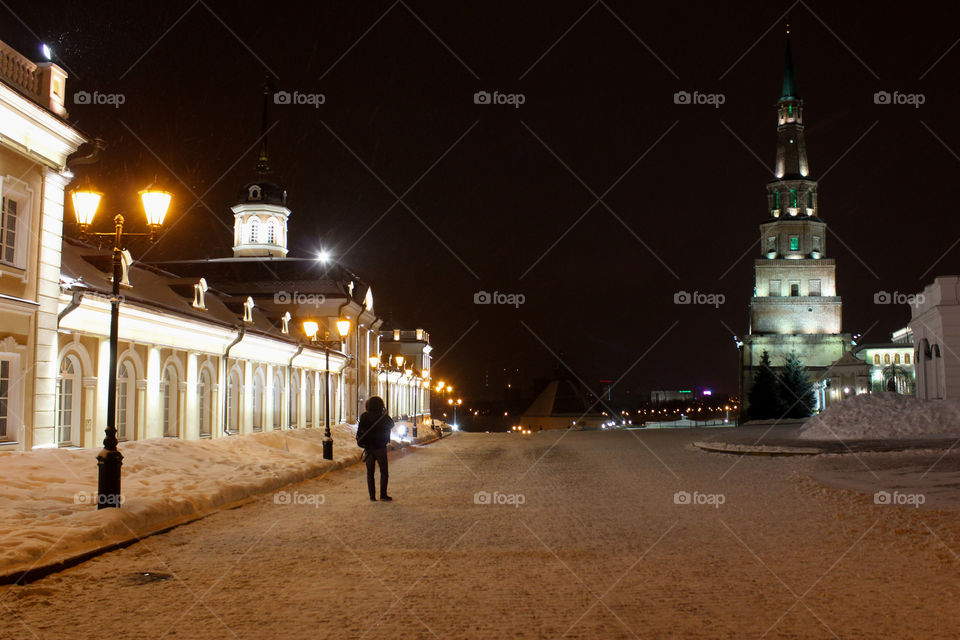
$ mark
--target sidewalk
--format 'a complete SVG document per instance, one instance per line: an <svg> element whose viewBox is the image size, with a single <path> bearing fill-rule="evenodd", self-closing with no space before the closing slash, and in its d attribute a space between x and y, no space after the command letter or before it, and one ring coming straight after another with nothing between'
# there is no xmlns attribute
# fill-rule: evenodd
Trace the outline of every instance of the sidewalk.
<svg viewBox="0 0 960 640"><path fill-rule="evenodd" d="M27 452L0 453L0 461L9 479L0 500L0 584L29 581L78 563L96 555L134 543L140 539L204 517L222 509L235 507L289 484L304 481L359 462L362 450L355 443L355 425L341 424L332 426L334 460L322 459L323 428L261 432L192 442L171 438L122 443L122 509L96 509L96 451L91 449L44 449ZM421 430L416 442L392 442L391 449L430 443L437 438L433 430Z"/></svg>
<svg viewBox="0 0 960 640"><path fill-rule="evenodd" d="M882 452L931 449L948 449L956 444L958 438L930 437L916 437L905 439L841 439L820 440L802 439L798 437L803 424L801 420L779 424L767 422L760 424L750 423L728 429L699 441L695 441L694 445L705 451L754 455L813 455L831 453Z"/></svg>

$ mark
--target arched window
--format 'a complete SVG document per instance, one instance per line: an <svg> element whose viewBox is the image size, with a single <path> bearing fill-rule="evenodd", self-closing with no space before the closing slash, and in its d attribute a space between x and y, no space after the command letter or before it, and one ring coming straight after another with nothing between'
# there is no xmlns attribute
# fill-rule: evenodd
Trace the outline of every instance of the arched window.
<svg viewBox="0 0 960 640"><path fill-rule="evenodd" d="M208 370L205 368L201 370L197 387L198 419L198 434L202 438L211 436L212 428L213 388L211 376Z"/></svg>
<svg viewBox="0 0 960 640"><path fill-rule="evenodd" d="M883 358L884 364L889 364L890 362L890 356L887 352L887 354L884 354Z"/></svg>
<svg viewBox="0 0 960 640"><path fill-rule="evenodd" d="M249 241L251 244L255 244L258 242L259 230L259 221L255 219L250 222Z"/></svg>
<svg viewBox="0 0 960 640"><path fill-rule="evenodd" d="M80 391L81 367L77 358L72 355L66 355L61 363L57 385L56 408L55 415L57 423L57 444L62 445L68 445L75 444L74 437L77 433L75 427L79 425L80 411Z"/></svg>
<svg viewBox="0 0 960 640"><path fill-rule="evenodd" d="M880 355L878 354L874 354L874 364L880 365Z"/></svg>
<svg viewBox="0 0 960 640"><path fill-rule="evenodd" d="M313 381L314 375L312 371L307 371L306 380L304 387L304 393L306 406L305 411L305 426L310 427L313 423L314 391L314 386Z"/></svg>
<svg viewBox="0 0 960 640"><path fill-rule="evenodd" d="M278 430L282 428L283 403L283 380L280 374L276 373L274 377L272 394L273 400L273 421L272 419L273 428Z"/></svg>
<svg viewBox="0 0 960 640"><path fill-rule="evenodd" d="M894 355L894 363L896 364L900 364L901 360L901 357L899 353L898 353Z"/></svg>
<svg viewBox="0 0 960 640"><path fill-rule="evenodd" d="M135 382L133 365L127 360L118 365L117 374L116 419L117 438L122 441L128 439L131 431L129 427L134 418L135 396Z"/></svg>
<svg viewBox="0 0 960 640"><path fill-rule="evenodd" d="M178 378L176 371L172 365L168 365L164 370L163 377L161 383L161 392L163 411L163 425L165 437L176 437L179 435Z"/></svg>
<svg viewBox="0 0 960 640"><path fill-rule="evenodd" d="M295 371L291 371L290 389L288 399L288 423L291 428L295 428L298 426L299 414L298 408L299 406L299 374Z"/></svg>
<svg viewBox="0 0 960 640"><path fill-rule="evenodd" d="M263 376L259 370L254 374L252 394L253 392L252 405L252 427L254 431L262 431L262 422L264 385Z"/></svg>
<svg viewBox="0 0 960 640"><path fill-rule="evenodd" d="M273 220L267 224L267 244L276 244L276 224Z"/></svg>
<svg viewBox="0 0 960 640"><path fill-rule="evenodd" d="M909 354L904 354L904 364L908 365L911 364L911 355Z"/></svg>
<svg viewBox="0 0 960 640"><path fill-rule="evenodd" d="M232 434L239 432L240 411L241 403L241 383L239 371L233 370L228 377L227 402L227 431Z"/></svg>

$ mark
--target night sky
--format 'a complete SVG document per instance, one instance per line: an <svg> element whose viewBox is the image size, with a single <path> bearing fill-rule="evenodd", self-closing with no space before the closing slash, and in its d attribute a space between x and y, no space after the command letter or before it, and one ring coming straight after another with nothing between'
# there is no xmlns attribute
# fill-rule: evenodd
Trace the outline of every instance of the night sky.
<svg viewBox="0 0 960 640"><path fill-rule="evenodd" d="M957 76L960 59L958 6L951 2L912 3L760 2L736 3L530 2L398 2L255 3L233 2L9 2L0 9L0 38L37 61L44 41L67 71L70 118L86 135L103 137L110 147L100 163L80 171L107 193L102 210L136 211L135 194L156 176L176 195L164 238L154 247L130 246L136 258L149 259L230 255L233 201L239 187L254 177L264 75L280 90L325 95L324 105L270 105L268 141L275 181L290 191L292 255L311 255L323 246L372 284L378 312L396 326L429 330L439 359L432 374L457 383L467 396L499 395L506 369L514 386L527 387L563 362L593 389L604 379L620 380L613 398L647 389L704 386L736 393L735 333L745 333L759 223L766 217L764 184L771 179L776 139L775 104L780 92L788 11L812 175L820 181L820 215L828 224L827 255L838 260L838 290L844 301L844 329L877 343L909 320L908 306L873 304L876 291L914 293L936 275L960 273L953 191L960 171ZM479 290L524 294L522 307L473 304ZM721 307L674 305L677 291L724 295ZM524 94L522 106L473 104L475 91ZM124 95L122 106L72 104L79 90ZM680 90L724 95L722 106L674 104ZM924 95L923 106L874 104L877 91Z"/></svg>

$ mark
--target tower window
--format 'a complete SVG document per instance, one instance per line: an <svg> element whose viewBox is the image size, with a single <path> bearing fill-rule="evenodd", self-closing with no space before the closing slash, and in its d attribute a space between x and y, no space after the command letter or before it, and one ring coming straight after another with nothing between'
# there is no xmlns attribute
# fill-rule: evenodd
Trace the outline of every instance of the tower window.
<svg viewBox="0 0 960 640"><path fill-rule="evenodd" d="M776 238L775 236L771 236L767 238L767 250L770 251L775 251L776 249Z"/></svg>
<svg viewBox="0 0 960 640"><path fill-rule="evenodd" d="M808 283L808 295L813 296L821 296L821 279L811 279Z"/></svg>
<svg viewBox="0 0 960 640"><path fill-rule="evenodd" d="M258 242L259 230L259 223L257 220L253 220L250 225L250 231L249 236L251 244L255 244Z"/></svg>
<svg viewBox="0 0 960 640"><path fill-rule="evenodd" d="M800 285L798 281L790 282L790 296L796 297L800 295Z"/></svg>
<svg viewBox="0 0 960 640"><path fill-rule="evenodd" d="M777 297L781 296L781 280L769 280L769 295L773 297Z"/></svg>
<svg viewBox="0 0 960 640"><path fill-rule="evenodd" d="M814 198L813 191L808 191L807 194L807 204L808 208L814 208Z"/></svg>
<svg viewBox="0 0 960 640"><path fill-rule="evenodd" d="M796 189L790 189L790 197L791 207L797 208L798 204L798 198Z"/></svg>
<svg viewBox="0 0 960 640"><path fill-rule="evenodd" d="M267 244L276 244L276 232L275 225L272 221L267 226Z"/></svg>
<svg viewBox="0 0 960 640"><path fill-rule="evenodd" d="M780 193L778 192L774 192L774 206L775 210L780 208Z"/></svg>
<svg viewBox="0 0 960 640"><path fill-rule="evenodd" d="M800 248L799 244L799 236L790 236L789 241L789 249L792 251L799 251Z"/></svg>

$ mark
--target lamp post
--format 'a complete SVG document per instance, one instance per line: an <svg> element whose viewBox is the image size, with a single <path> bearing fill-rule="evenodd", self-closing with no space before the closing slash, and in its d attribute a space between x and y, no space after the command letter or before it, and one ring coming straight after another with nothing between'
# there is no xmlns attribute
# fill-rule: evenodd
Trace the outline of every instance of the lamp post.
<svg viewBox="0 0 960 640"><path fill-rule="evenodd" d="M103 449L97 454L98 474L98 509L119 507L121 503L121 470L123 457L117 448L118 442L116 424L117 366L120 284L123 279L122 248L124 234L123 230L124 218L118 213L114 218L114 232L90 232L89 227L93 221L103 193L88 189L78 189L71 193L76 219L84 237L112 237L112 271L111 310L109 345L110 352L108 378L107 419ZM153 240L166 215L172 196L169 192L149 187L139 193L150 233L127 233L126 236L147 236Z"/></svg>
<svg viewBox="0 0 960 640"><path fill-rule="evenodd" d="M396 355L393 359L395 365L395 369L398 373L398 377L397 390L395 391L396 397L396 402L397 418L399 418L401 414L399 413L400 407L400 392L399 388L400 376L403 376L405 358L401 355ZM389 376L388 378L388 386L389 384Z"/></svg>
<svg viewBox="0 0 960 640"><path fill-rule="evenodd" d="M457 419L457 410L458 406L462 405L462 399L455 399L450 398L447 402L453 409L453 422L452 426L456 429L458 428Z"/></svg>
<svg viewBox="0 0 960 640"><path fill-rule="evenodd" d="M325 382L324 405L324 436L322 442L322 459L333 460L333 442L330 429L330 367L329 356L331 348L342 348L343 340L350 332L350 320L341 319L336 322L337 331L341 340L329 340L329 334L322 340L318 339L319 324L315 321L309 320L303 322L303 330L313 343L321 345L324 349L325 357Z"/></svg>

